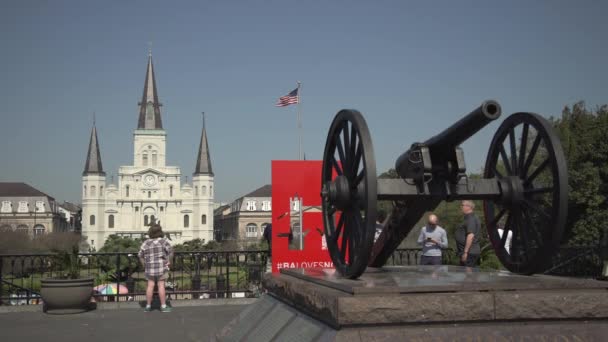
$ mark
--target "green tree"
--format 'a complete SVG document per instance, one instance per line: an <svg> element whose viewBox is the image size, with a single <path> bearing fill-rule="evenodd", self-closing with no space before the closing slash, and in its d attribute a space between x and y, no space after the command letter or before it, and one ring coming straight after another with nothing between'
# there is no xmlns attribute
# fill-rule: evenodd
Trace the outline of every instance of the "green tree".
<svg viewBox="0 0 608 342"><path fill-rule="evenodd" d="M102 248L97 252L102 253L122 253L129 252L134 255L128 256L122 255L100 256L99 259L100 268L107 273L110 279L115 279L118 275L121 280L125 280L130 274L141 268L136 256L142 243L142 239L135 239L127 237L121 237L117 235L110 235L106 240ZM117 260L120 256L120 259L117 268Z"/></svg>
<svg viewBox="0 0 608 342"><path fill-rule="evenodd" d="M569 194L568 229L565 242L574 245L596 244L600 239L602 234L606 234L608 218L608 204L606 200L608 193L608 138L608 105L599 106L593 111L588 109L583 102L577 102L572 107L566 106L563 110L560 118L551 118L558 133L567 159L569 178Z"/></svg>

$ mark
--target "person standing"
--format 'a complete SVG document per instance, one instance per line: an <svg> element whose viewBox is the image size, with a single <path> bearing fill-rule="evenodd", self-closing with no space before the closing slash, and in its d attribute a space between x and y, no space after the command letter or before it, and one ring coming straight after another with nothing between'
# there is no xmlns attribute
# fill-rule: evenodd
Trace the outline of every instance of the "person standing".
<svg viewBox="0 0 608 342"><path fill-rule="evenodd" d="M266 265L265 265L267 273L272 272L272 224L268 223L265 227L263 233L263 239L267 242L268 248L268 256L266 260Z"/></svg>
<svg viewBox="0 0 608 342"><path fill-rule="evenodd" d="M173 251L172 247L165 237L160 224L154 224L149 227L148 234L149 238L142 243L138 255L141 262L145 267L145 276L147 280L147 285L146 296L147 304L144 311L150 313L154 287L156 283L161 304L161 312L167 313L171 311L171 307L166 306L166 299L165 282L168 278L169 272L170 261L173 255Z"/></svg>
<svg viewBox="0 0 608 342"><path fill-rule="evenodd" d="M386 217L386 213L384 210L380 209L377 212L377 217L375 231L374 241L375 243L381 234L384 228Z"/></svg>
<svg viewBox="0 0 608 342"><path fill-rule="evenodd" d="M446 231L438 225L438 219L436 215L430 214L426 225L421 228L417 243L422 246L422 254L420 262L420 265L442 265L442 249L448 248L448 241Z"/></svg>
<svg viewBox="0 0 608 342"><path fill-rule="evenodd" d="M458 257L459 257L461 266L474 267L476 266L481 252L479 242L480 230L480 221L474 213L474 202L466 200L461 202L461 210L464 216L463 223L455 230L455 237Z"/></svg>

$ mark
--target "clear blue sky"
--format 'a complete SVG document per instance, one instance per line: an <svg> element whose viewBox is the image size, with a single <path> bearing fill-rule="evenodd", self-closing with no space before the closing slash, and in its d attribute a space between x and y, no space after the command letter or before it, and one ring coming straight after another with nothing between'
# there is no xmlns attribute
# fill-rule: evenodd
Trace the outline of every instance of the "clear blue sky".
<svg viewBox="0 0 608 342"><path fill-rule="evenodd" d="M116 174L119 166L132 164L132 134L137 122L137 105L142 93L148 44L152 40L158 89L163 106L163 123L168 135L168 164L181 166L183 175L192 176L201 128L201 111L205 111L216 186L216 200L229 201L270 181L270 160L297 158L296 106L277 108L273 103L302 81L303 145L308 159L321 159L329 124L338 109L353 108L363 111L371 130L379 172L392 167L397 156L414 142L427 139L490 97L501 101L504 112L529 111L558 116L564 106L584 99L590 107L608 103L608 49L607 2L603 1L307 1L51 1L5 0L0 3L0 181L25 181L60 200L80 201L81 179L94 110L96 114L104 168L108 175ZM496 122L463 145L470 172L481 169Z"/></svg>

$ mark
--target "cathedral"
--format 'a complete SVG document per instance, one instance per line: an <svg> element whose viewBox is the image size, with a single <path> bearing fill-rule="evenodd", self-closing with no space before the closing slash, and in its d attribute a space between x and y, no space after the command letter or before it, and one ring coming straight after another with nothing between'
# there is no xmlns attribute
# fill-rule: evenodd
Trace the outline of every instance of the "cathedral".
<svg viewBox="0 0 608 342"><path fill-rule="evenodd" d="M171 239L173 244L199 238L206 242L213 239L213 216L214 180L204 119L195 169L192 176L192 184L182 184L180 167L166 165L166 140L167 134L162 125L161 106L158 96L151 53L148 60L142 98L139 104L139 113L137 127L134 131L133 154L133 164L119 167L116 185L113 180L106 184L106 175L103 169L98 137L94 122L92 128L86 161L82 177L82 232L91 248L98 250L102 247L107 237L113 234L137 238L144 237L151 222L159 221L165 233Z"/></svg>

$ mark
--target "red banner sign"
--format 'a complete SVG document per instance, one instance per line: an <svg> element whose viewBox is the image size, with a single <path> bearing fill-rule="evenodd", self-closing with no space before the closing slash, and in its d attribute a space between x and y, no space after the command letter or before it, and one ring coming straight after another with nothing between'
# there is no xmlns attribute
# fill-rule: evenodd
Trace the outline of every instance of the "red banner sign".
<svg viewBox="0 0 608 342"><path fill-rule="evenodd" d="M323 235L323 225L320 193L322 161L272 161L272 272L277 272L282 268L296 268L329 267L333 268L333 264L329 255Z"/></svg>

